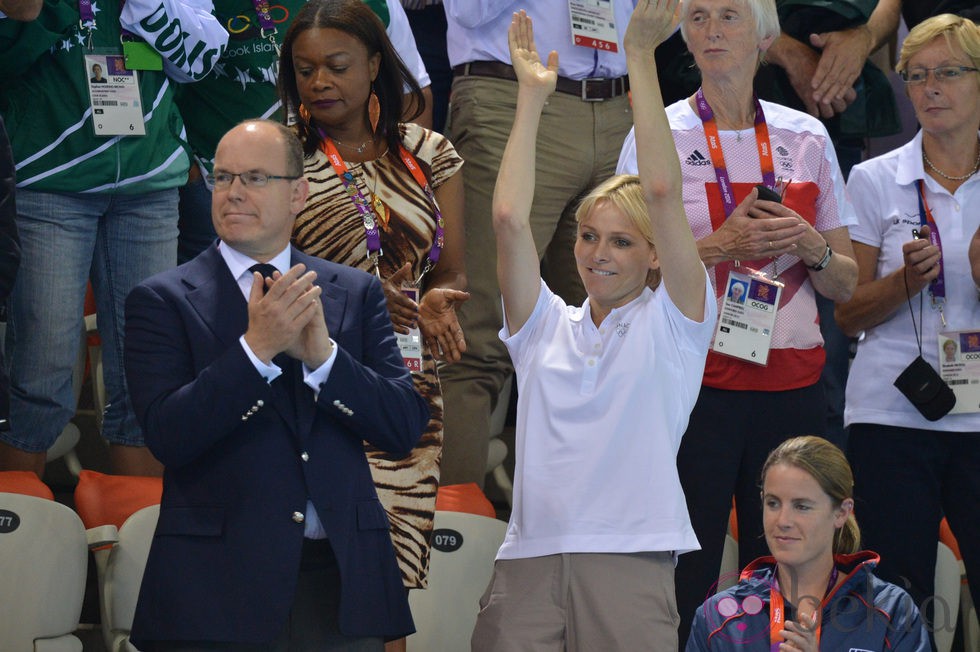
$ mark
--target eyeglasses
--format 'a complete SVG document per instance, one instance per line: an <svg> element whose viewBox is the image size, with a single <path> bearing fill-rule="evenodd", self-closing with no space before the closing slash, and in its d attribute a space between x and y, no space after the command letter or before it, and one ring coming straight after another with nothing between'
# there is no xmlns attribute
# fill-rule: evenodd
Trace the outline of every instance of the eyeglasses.
<svg viewBox="0 0 980 652"><path fill-rule="evenodd" d="M260 188L266 186L269 181L274 180L295 180L301 178L300 176L291 176L271 175L261 172L253 171L241 173L233 173L221 171L206 176L208 184L220 189L225 189L231 186L235 178L239 178L243 186Z"/></svg>
<svg viewBox="0 0 980 652"><path fill-rule="evenodd" d="M929 71L931 71L936 81L940 83L957 80L963 78L965 73L972 72L977 72L979 68L962 66L942 66L934 68L918 68L902 71L900 74L905 83L909 85L919 85L924 84L927 80Z"/></svg>

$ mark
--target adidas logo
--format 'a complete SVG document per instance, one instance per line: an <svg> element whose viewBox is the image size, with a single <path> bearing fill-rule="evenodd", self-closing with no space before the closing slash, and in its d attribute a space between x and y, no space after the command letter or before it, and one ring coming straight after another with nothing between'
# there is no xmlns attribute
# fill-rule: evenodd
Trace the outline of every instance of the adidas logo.
<svg viewBox="0 0 980 652"><path fill-rule="evenodd" d="M690 156L686 158L685 163L692 166L704 166L711 165L711 161L707 159L696 149Z"/></svg>
<svg viewBox="0 0 980 652"><path fill-rule="evenodd" d="M777 146L775 149L777 153L781 156L788 156L789 154L788 150L785 147L781 146Z"/></svg>

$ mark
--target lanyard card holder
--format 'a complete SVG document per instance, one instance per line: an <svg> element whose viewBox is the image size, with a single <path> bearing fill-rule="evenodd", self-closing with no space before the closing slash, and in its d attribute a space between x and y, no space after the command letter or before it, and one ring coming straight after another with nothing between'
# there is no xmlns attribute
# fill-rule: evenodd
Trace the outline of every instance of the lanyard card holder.
<svg viewBox="0 0 980 652"><path fill-rule="evenodd" d="M92 109L92 124L96 136L144 136L146 132L141 98L138 71L127 68L124 55L119 54L117 50L106 50L94 49L85 53L82 59L83 70L82 74L86 76L90 102Z"/></svg>
<svg viewBox="0 0 980 652"><path fill-rule="evenodd" d="M729 273L712 347L715 352L734 357L763 366L767 364L783 283L768 278L765 273L740 266Z"/></svg>
<svg viewBox="0 0 980 652"><path fill-rule="evenodd" d="M398 346L402 354L404 363L411 373L420 373L422 370L422 361L423 357L422 346L422 336L419 328L417 327L410 328L408 334L395 333ZM417 304L421 295L419 289L415 287L403 286L401 289L402 293Z"/></svg>
<svg viewBox="0 0 980 652"><path fill-rule="evenodd" d="M949 413L956 414L980 412L980 331L975 330L939 332L937 342L940 367L939 371L943 380L951 389L956 397L956 403Z"/></svg>

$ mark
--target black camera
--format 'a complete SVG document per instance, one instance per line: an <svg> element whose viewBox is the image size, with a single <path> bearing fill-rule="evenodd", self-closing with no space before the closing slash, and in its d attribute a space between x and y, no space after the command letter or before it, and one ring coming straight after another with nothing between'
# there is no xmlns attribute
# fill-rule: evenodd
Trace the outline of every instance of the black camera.
<svg viewBox="0 0 980 652"><path fill-rule="evenodd" d="M930 364L919 355L899 376L893 383L928 421L936 421L943 417L955 406L956 397L953 391Z"/></svg>

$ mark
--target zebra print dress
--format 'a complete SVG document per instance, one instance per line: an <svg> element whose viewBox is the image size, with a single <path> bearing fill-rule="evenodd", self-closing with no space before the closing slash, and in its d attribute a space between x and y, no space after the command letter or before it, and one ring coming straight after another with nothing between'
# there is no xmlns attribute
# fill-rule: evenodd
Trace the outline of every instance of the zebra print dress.
<svg viewBox="0 0 980 652"><path fill-rule="evenodd" d="M428 402L431 418L418 445L406 459L393 460L365 442L365 448L378 494L389 516L392 539L406 588L425 588L443 437L443 404L436 363L424 344L422 372L413 374L414 386ZM387 278L407 262L411 262L413 278L421 273L434 238L436 225L429 201L396 153L390 152L374 161L347 164L362 194L368 199L374 192L389 209L389 218L380 235L383 254L380 260L380 273ZM293 234L293 244L306 253L371 272L362 220L325 155L318 151L305 161L305 172L310 184L310 194L305 207L297 217ZM413 154L435 189L457 172L463 163L448 140L439 134L413 124L402 124L402 144Z"/></svg>

